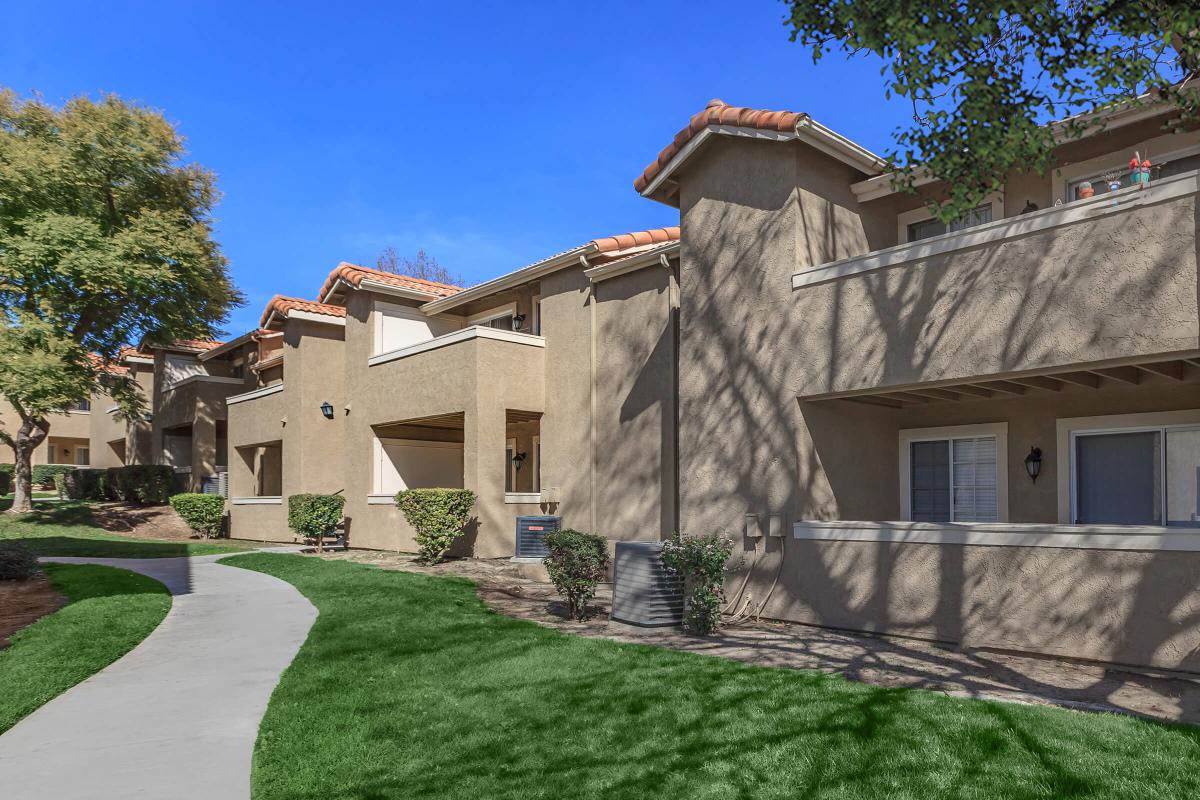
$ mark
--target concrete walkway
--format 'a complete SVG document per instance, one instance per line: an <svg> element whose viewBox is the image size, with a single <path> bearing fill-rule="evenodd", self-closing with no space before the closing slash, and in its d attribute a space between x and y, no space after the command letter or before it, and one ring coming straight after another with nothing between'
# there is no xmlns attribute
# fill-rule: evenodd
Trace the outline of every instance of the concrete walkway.
<svg viewBox="0 0 1200 800"><path fill-rule="evenodd" d="M265 574L215 563L222 555L189 558L117 559L53 558L56 562L101 564L140 572L163 582L175 596L168 616L140 645L110 666L46 704L0 737L0 798L7 800L97 800L145 798L181 800L241 800L250 796L251 759L259 724L280 674L293 659L316 618L317 610L290 584Z"/></svg>

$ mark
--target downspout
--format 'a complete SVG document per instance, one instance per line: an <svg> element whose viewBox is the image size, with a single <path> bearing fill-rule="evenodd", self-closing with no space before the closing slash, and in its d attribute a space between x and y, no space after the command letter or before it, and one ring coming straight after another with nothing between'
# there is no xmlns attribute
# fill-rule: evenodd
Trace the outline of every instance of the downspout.
<svg viewBox="0 0 1200 800"><path fill-rule="evenodd" d="M679 411L680 331L679 320L681 299L678 278L667 254L662 253L659 258L661 266L668 272L668 320L671 330L672 356L672 471L672 509L674 526L677 532L680 527L680 446Z"/></svg>
<svg viewBox="0 0 1200 800"><path fill-rule="evenodd" d="M591 462L590 489L590 529L593 534L598 531L598 480L597 476L598 466L597 399L596 395L597 373L597 353L596 338L597 334L596 283L589 281L589 359L590 375L589 390L590 412L590 458ZM579 259L582 268L587 271L590 267L586 254L580 254Z"/></svg>

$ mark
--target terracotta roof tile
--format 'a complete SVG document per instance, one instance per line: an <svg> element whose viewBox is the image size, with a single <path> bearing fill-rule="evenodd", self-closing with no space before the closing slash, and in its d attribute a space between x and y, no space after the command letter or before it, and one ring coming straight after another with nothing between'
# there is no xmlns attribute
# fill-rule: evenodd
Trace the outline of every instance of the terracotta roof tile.
<svg viewBox="0 0 1200 800"><path fill-rule="evenodd" d="M260 321L260 326L265 326L273 313L277 313L282 317L287 318L289 312L293 310L334 317L344 318L347 311L344 307L300 299L276 295L268 302ZM262 331L266 333L270 331Z"/></svg>
<svg viewBox="0 0 1200 800"><path fill-rule="evenodd" d="M343 262L331 271L320 291L318 297L322 299L326 298L340 280L358 288L363 280L367 279L418 292L434 297L445 297L462 291L462 287L430 281L410 276L392 273Z"/></svg>
<svg viewBox="0 0 1200 800"><path fill-rule="evenodd" d="M643 172L634 182L634 189L641 193L692 138L710 125L723 125L783 132L795 131L797 123L809 116L799 112L762 110L731 106L718 99L713 99L705 108L690 119L689 124L676 135L673 140Z"/></svg>
<svg viewBox="0 0 1200 800"><path fill-rule="evenodd" d="M121 364L114 362L106 362L99 354L93 353L88 354L89 359L95 368L103 372L114 375L129 375L129 369ZM125 348L121 348L123 353Z"/></svg>
<svg viewBox="0 0 1200 800"><path fill-rule="evenodd" d="M680 229L678 225L669 227L629 233L592 240L591 244L601 253L607 253L626 250L637 247L656 245L679 240L680 236Z"/></svg>

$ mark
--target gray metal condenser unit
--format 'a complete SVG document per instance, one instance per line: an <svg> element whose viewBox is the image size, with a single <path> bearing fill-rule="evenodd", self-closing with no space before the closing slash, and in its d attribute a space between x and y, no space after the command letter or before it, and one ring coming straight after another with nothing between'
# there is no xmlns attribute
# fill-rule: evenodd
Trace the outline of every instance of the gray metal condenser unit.
<svg viewBox="0 0 1200 800"><path fill-rule="evenodd" d="M561 520L560 516L518 516L516 520L516 550L515 554L517 558L545 558L549 553L545 545L544 537L547 532L560 530Z"/></svg>
<svg viewBox="0 0 1200 800"><path fill-rule="evenodd" d="M684 602L681 582L661 563L662 542L617 542L615 549L613 596L611 618L616 621L647 627L679 625L682 621Z"/></svg>

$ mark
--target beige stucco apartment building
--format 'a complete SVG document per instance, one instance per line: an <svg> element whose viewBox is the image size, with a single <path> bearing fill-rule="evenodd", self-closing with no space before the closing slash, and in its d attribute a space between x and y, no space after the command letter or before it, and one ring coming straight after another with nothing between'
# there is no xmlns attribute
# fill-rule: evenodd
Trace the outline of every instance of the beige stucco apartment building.
<svg viewBox="0 0 1200 800"><path fill-rule="evenodd" d="M33 464L58 464L98 468L138 464L162 464L174 466L178 491L216 491L219 474L226 472L226 396L257 385L255 366L259 350L255 332L229 342L181 340L162 345L147 342L122 350L118 362L106 368L137 383L144 401L144 412L132 420L120 412L112 398L100 393L61 414L52 415L49 437L34 451ZM13 409L0 400L0 425L14 429L21 423Z"/></svg>
<svg viewBox="0 0 1200 800"><path fill-rule="evenodd" d="M675 527L674 392L677 228L601 238L467 290L347 264L336 267L313 301L275 297L264 312L262 328L280 334L279 368L262 376L258 389L229 398L231 529L235 537L287 539L286 497L301 492L344 492L353 546L414 551L412 533L393 501L402 488L466 487L478 495L474 518L459 550L483 557L513 557L516 517L551 513L576 528L621 530L623 538L657 539Z"/></svg>
<svg viewBox="0 0 1200 800"><path fill-rule="evenodd" d="M925 180L920 198L894 191L883 160L803 114L735 108L715 100L683 129L634 185L643 196L679 208L680 227L595 240L468 290L342 264L311 300L275 298L263 316L280 352L253 390L228 398L233 535L287 540L285 497L298 492L344 492L353 546L407 550L415 547L392 496L406 486L466 486L480 497L462 551L485 557L512 557L517 515L547 513L613 540L660 540L674 531L728 533L747 566L729 582L733 601L768 618L1171 669L1200 670L1200 520L1200 344L1196 236L1200 133L1164 134L1162 108L1131 107L1099 116L1089 137L1061 145L1051 175L1011 174L985 203L954 225L938 223L924 206L942 187ZM1132 182L1127 164L1134 152L1154 165L1148 183Z"/></svg>
<svg viewBox="0 0 1200 800"><path fill-rule="evenodd" d="M714 100L635 183L642 195L679 207L681 223L679 401L680 527L696 534L720 529L734 534L751 570L746 593L765 616L821 625L1168 668L1200 669L1200 353L1196 234L1200 134L1163 135L1161 109L1134 108L1105 115L1104 130L1058 149L1058 169L1048 176L1009 174L1001 190L955 230L931 221L919 198L895 193L879 159L804 115L737 109ZM1127 163L1134 152L1157 165L1150 183L1130 186ZM1082 197L1083 180L1095 183L1095 197ZM1125 187L1106 191L1113 176Z"/></svg>

